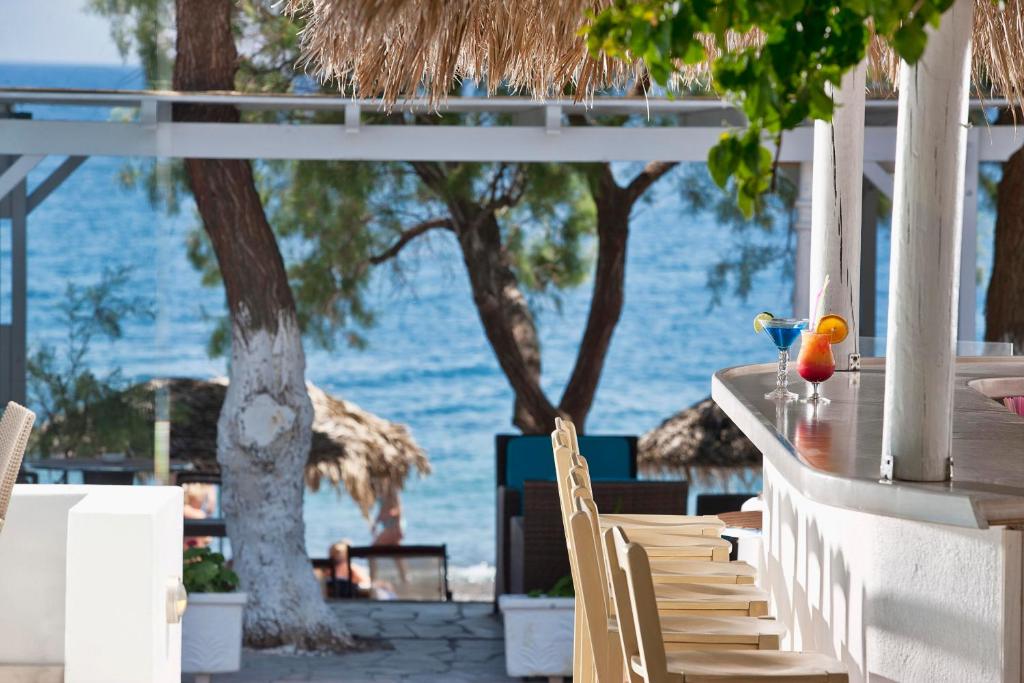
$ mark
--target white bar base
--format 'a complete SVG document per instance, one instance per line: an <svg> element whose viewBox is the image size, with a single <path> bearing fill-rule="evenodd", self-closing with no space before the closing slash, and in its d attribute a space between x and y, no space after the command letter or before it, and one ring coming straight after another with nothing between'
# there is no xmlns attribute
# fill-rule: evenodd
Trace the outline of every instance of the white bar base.
<svg viewBox="0 0 1024 683"><path fill-rule="evenodd" d="M16 485L0 545L0 681L8 664L63 667L65 683L180 683L180 623L168 623L167 583L182 578L182 491L179 487L82 486Z"/></svg>

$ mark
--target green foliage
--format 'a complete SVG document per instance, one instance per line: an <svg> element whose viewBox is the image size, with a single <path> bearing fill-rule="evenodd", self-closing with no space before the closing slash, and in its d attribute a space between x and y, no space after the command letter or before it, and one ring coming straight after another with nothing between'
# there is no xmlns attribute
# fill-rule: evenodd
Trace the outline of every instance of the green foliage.
<svg viewBox="0 0 1024 683"><path fill-rule="evenodd" d="M88 0L86 7L91 12L110 19L112 37L122 56L126 57L133 53L140 59L147 82L154 88L170 89L173 65L171 55L174 43L174 16L175 8L173 0Z"/></svg>
<svg viewBox="0 0 1024 683"><path fill-rule="evenodd" d="M225 566L225 559L223 555L212 551L206 547L193 547L186 550L183 555L183 582L187 593L223 593L235 591L239 584L239 579L235 572Z"/></svg>
<svg viewBox="0 0 1024 683"><path fill-rule="evenodd" d="M546 591L536 589L527 593L528 597L574 597L575 593L571 575L567 575L560 578L551 588Z"/></svg>
<svg viewBox="0 0 1024 683"><path fill-rule="evenodd" d="M899 57L913 64L922 56L927 39L926 26L938 26L942 13L951 7L953 0L698 0L687 2L672 0L615 0L611 6L592 16L587 31L588 46L593 54L605 53L624 60L641 59L655 82L667 86L681 65L693 65L708 59L700 36L710 36L719 52L711 67L716 91L733 99L748 119L747 130L726 132L709 154L708 166L718 187L732 186L740 210L747 217L754 215L761 197L770 189L775 170L770 150L763 144L767 138L780 145L783 131L791 130L808 118L830 121L835 107L828 87L838 86L843 75L863 59L873 32L890 43ZM729 37L758 30L764 37L763 44L729 49Z"/></svg>
<svg viewBox="0 0 1024 683"><path fill-rule="evenodd" d="M153 315L149 302L145 298L125 295L122 291L130 282L131 268L107 268L97 284L86 286L69 284L60 309L67 327L67 339L61 348L43 344L26 360L30 397L40 416L40 429L35 431L33 448L45 457L54 454L89 456L107 452L148 453L152 451L152 398L142 386L128 387L118 368L101 378L86 365L92 343L97 337L115 341L123 336L122 323L125 319L150 319Z"/></svg>

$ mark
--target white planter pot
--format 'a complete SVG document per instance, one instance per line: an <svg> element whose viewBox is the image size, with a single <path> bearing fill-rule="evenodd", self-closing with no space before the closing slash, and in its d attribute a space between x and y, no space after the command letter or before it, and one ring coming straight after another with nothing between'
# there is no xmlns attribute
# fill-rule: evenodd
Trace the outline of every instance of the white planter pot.
<svg viewBox="0 0 1024 683"><path fill-rule="evenodd" d="M500 609L504 617L504 628L506 667L509 677L543 676L547 677L568 676L572 674L572 658L574 615L574 598L529 597L522 595L501 595L498 600Z"/></svg>
<svg viewBox="0 0 1024 683"><path fill-rule="evenodd" d="M238 671L240 667L242 636L242 616L247 597L246 593L193 593L188 595L188 605L182 621L182 673L224 673Z"/></svg>

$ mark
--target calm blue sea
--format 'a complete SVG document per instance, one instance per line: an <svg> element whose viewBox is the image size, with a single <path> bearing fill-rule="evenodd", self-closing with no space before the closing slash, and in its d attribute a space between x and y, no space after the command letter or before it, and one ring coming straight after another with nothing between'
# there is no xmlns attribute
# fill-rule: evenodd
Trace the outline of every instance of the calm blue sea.
<svg viewBox="0 0 1024 683"><path fill-rule="evenodd" d="M370 292L380 320L363 351L341 347L330 354L307 344L308 376L315 383L384 417L407 424L434 464L432 476L410 482L405 497L408 543L447 543L453 565L484 571L493 562L494 490L493 434L509 431L512 396L480 328L456 246L445 234L407 250L401 284L381 270ZM707 267L730 254L736 239L710 216L685 211L678 197L680 175L662 181L649 202L636 209L629 250L626 304L588 426L593 433L643 433L671 414L709 394L711 373L722 366L775 359L774 347L749 328L754 311L788 311L792 284L778 268L759 276L747 302L729 298L723 306L708 310ZM215 318L225 310L221 290L205 288L185 257L185 237L197 223L194 205L187 201L176 216L151 207L145 188L127 188L119 181L131 159L92 157L31 216L29 222L29 344L61 343L65 334L58 309L68 282L93 282L106 266L134 266L133 288L155 300L156 321L129 325L122 341L95 347L90 361L98 368L119 367L133 379L165 375L211 376L226 373L223 359L209 359L204 348ZM539 321L543 341L546 388L557 396L571 366L589 302L587 285L564 295L560 307L545 303ZM0 65L0 86L141 88L141 74L129 68ZM345 536L357 543L369 541L367 525L346 496L326 491L308 495L304 506L310 554L325 556L328 544ZM879 229L879 334L884 334L889 229ZM980 281L986 283L990 266L993 216L985 212L979 224ZM61 160L48 159L29 179L35 184ZM104 110L81 108L73 116L96 119L110 115ZM979 293L979 330L983 330L984 286ZM52 108L33 108L36 117L55 117ZM2 249L9 250L9 229L3 223ZM5 298L0 316L10 316ZM785 245L785 234L772 238Z"/></svg>

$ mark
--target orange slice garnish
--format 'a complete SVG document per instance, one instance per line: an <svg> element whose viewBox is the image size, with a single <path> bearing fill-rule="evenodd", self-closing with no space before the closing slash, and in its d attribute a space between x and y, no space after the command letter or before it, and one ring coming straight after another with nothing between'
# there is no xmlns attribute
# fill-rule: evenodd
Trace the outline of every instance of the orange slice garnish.
<svg viewBox="0 0 1024 683"><path fill-rule="evenodd" d="M848 324L842 316L835 314L829 314L823 316L820 320L816 330L817 333L830 335L830 344L837 344L846 339L849 331Z"/></svg>

